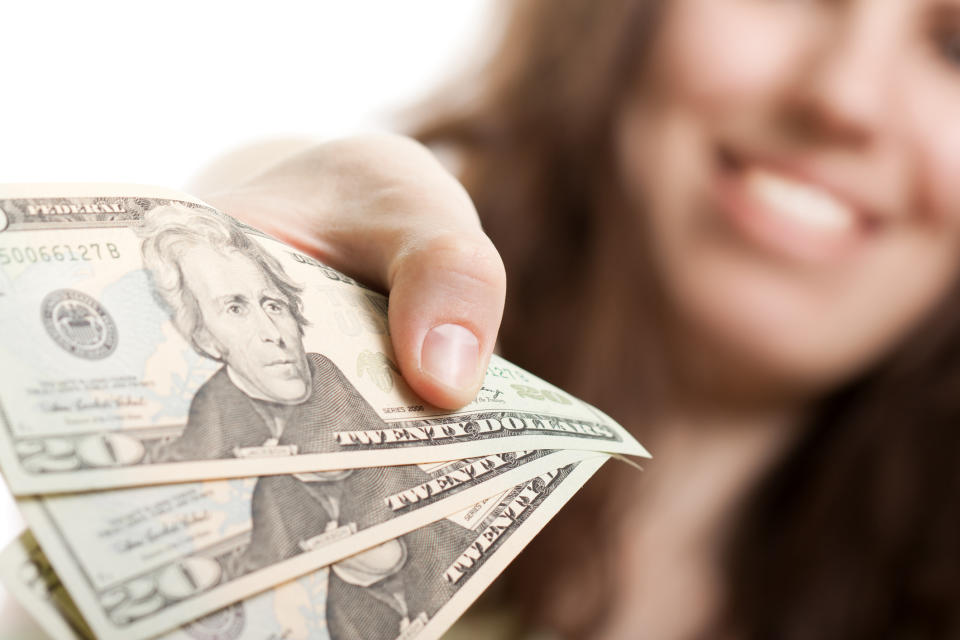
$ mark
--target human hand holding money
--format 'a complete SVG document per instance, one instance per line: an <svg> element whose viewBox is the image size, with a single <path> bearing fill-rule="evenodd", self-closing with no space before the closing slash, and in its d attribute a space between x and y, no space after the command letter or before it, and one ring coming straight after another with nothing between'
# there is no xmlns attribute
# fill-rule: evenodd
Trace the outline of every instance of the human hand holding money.
<svg viewBox="0 0 960 640"><path fill-rule="evenodd" d="M480 389L486 365L497 339L506 294L506 276L500 255L483 230L475 206L459 181L422 145L405 136L376 134L312 144L296 154L272 157L261 149L254 152L261 169L237 170L236 164L251 165L250 154L243 152L221 159L192 186L210 204L320 259L324 263L390 294L389 323L397 366L417 396L441 408L456 409L472 401Z"/></svg>
<svg viewBox="0 0 960 640"><path fill-rule="evenodd" d="M478 549L475 526L487 519L447 517L493 495L504 495L534 478L556 477L595 466L596 452L646 455L642 447L606 415L495 356L474 402L452 414L427 405L400 378L386 319L386 299L348 277L185 196L114 187L70 188L59 192L18 189L0 193L5 229L0 234L0 353L5 364L1 397L0 464L13 491L21 496L112 488L103 492L22 500L25 517L87 623L102 637L148 637L326 565L334 578L387 605L397 617L383 616L385 637L412 634L435 616L444 599L424 603L426 619L411 627L407 584L438 579L425 564L433 548ZM125 486L205 481L135 490ZM327 608L328 617L343 619L343 610Z"/></svg>

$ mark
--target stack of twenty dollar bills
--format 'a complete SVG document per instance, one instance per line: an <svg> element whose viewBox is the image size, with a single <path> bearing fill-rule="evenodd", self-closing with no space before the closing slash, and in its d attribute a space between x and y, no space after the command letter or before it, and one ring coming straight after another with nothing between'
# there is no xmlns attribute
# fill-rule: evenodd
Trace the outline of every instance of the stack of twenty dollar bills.
<svg viewBox="0 0 960 640"><path fill-rule="evenodd" d="M425 403L406 386L397 366L388 328L386 297L311 257L184 194L153 188L116 185L0 185L0 470L29 528L0 553L0 580L52 638L261 640L287 638L431 639L440 637L564 504L610 456L648 456L643 447L606 414L494 355L477 398L458 412L443 411Z"/></svg>

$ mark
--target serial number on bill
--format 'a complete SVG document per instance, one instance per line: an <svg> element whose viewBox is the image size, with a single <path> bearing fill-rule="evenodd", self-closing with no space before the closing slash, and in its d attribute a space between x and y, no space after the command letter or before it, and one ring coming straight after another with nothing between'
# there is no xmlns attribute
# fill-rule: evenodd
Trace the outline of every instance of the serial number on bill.
<svg viewBox="0 0 960 640"><path fill-rule="evenodd" d="M0 247L0 265L39 263L40 262L54 262L116 260L121 257L119 249L115 243L81 243L74 244L37 245Z"/></svg>
<svg viewBox="0 0 960 640"><path fill-rule="evenodd" d="M393 413L397 413L416 412L425 410L423 405L408 405L410 406L387 407L383 408L383 412L388 414Z"/></svg>

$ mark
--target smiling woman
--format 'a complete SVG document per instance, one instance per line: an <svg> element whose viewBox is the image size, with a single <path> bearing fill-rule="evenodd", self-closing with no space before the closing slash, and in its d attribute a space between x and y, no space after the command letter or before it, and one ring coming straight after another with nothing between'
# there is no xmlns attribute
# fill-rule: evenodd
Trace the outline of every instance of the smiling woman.
<svg viewBox="0 0 960 640"><path fill-rule="evenodd" d="M610 412L649 444L656 458L640 477L624 467L608 467L536 540L501 585L528 629L542 627L576 638L821 638L956 637L960 632L960 505L960 395L960 194L952 179L960 173L959 0L608 0L527 0L519 4L501 47L469 103L440 104L419 139L454 157L466 194L421 146L392 136L331 142L287 159L246 184L210 197L221 208L281 235L330 264L390 290L390 327L399 366L411 387L435 405L454 406L470 400L480 383L475 373L493 349L505 294L507 308L499 341L506 355Z"/></svg>
<svg viewBox="0 0 960 640"><path fill-rule="evenodd" d="M959 595L957 509L950 495L957 490L960 359L960 193L953 178L960 170L960 74L960 3L949 1L766 2L758 0L619 1L599 6L572 0L523 4L478 103L428 124L421 139L460 151L462 178L511 275L501 341L505 353L590 399L636 429L654 451L655 461L640 480L612 471L546 532L507 580L511 594L527 601L538 623L576 636L611 637L815 637L947 636L960 630L952 604ZM573 539L605 541L586 556L565 551Z"/></svg>

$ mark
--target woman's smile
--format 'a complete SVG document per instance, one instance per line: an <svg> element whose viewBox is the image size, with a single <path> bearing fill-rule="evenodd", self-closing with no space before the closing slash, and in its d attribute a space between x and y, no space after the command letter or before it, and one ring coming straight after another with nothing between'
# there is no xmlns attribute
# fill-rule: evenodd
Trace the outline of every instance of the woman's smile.
<svg viewBox="0 0 960 640"><path fill-rule="evenodd" d="M826 265L846 260L883 227L882 218L872 210L857 203L863 199L845 195L853 191L818 178L811 168L785 161L746 160L722 150L717 163L713 193L719 213L741 237L762 250L779 257L804 263Z"/></svg>

